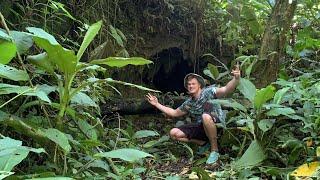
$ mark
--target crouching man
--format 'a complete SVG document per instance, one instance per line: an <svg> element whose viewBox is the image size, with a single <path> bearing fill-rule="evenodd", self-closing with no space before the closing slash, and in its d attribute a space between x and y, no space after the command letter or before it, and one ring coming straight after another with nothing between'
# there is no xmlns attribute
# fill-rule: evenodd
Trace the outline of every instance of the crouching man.
<svg viewBox="0 0 320 180"><path fill-rule="evenodd" d="M148 102L167 115L173 117L179 117L188 114L195 119L195 123L184 125L170 130L170 137L175 140L185 142L192 142L202 146L198 149L205 148L205 146L210 146L211 152L206 162L209 165L215 166L219 159L219 156L217 140L217 132L216 123L224 122L224 115L220 105L212 102L211 100L223 97L233 92L238 84L240 79L240 71L238 66L231 72L234 78L222 87L215 87L213 86L205 87L205 79L199 75L192 73L186 75L184 81L184 85L190 96L181 106L175 109L165 106L159 103L157 97L150 94L146 95Z"/></svg>

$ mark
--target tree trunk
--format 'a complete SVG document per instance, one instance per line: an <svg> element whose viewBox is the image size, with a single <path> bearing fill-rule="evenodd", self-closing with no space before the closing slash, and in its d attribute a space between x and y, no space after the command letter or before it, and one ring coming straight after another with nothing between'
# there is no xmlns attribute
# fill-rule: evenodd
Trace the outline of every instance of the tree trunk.
<svg viewBox="0 0 320 180"><path fill-rule="evenodd" d="M257 62L254 68L255 83L258 88L264 87L277 79L279 68L279 63L282 58L284 58L284 51L286 43L286 35L290 27L291 21L292 20L297 3L296 0L292 0L291 4L288 2L291 0L277 0L272 12L268 23L265 30Z"/></svg>
<svg viewBox="0 0 320 180"><path fill-rule="evenodd" d="M138 99L140 98L132 99L125 99L114 98L106 100L108 103L100 106L101 110L101 114L102 116L109 115L116 112L127 115L140 114L153 114L160 111L158 110L150 104L148 103L146 99ZM186 97L168 97L164 96L159 98L159 102L162 104L167 105L173 108L176 108L182 104L186 99Z"/></svg>

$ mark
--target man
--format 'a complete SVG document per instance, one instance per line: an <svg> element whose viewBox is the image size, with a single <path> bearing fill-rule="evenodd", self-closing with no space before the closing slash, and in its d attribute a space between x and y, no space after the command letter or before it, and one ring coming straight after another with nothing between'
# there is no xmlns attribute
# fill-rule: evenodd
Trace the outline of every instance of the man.
<svg viewBox="0 0 320 180"><path fill-rule="evenodd" d="M224 115L222 110L219 104L212 102L214 99L223 97L230 93L234 91L239 82L240 78L240 73L239 66L235 66L237 67L231 72L233 75L233 79L224 86L219 88L218 87L210 86L205 88L205 83L204 78L199 75L193 73L187 74L184 80L184 85L187 90L190 96L181 106L176 109L174 109L165 106L159 103L157 98L149 93L150 94L146 95L148 102L155 107L169 116L174 117L178 117L183 116L189 113L198 123L184 125L170 130L170 136L172 139L184 142L192 142L202 146L203 149L208 144L211 148L211 152L206 162L209 165L216 165L219 158L217 139L217 132L216 123L224 123ZM209 139L210 144L206 143Z"/></svg>

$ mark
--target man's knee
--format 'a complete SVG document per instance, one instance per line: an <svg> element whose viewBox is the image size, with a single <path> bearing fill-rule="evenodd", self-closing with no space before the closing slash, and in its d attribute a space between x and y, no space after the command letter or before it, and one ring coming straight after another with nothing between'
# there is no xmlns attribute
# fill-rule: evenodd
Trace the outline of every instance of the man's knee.
<svg viewBox="0 0 320 180"><path fill-rule="evenodd" d="M172 139L176 140L178 137L179 131L181 131L177 128L174 128L170 130L169 134Z"/></svg>
<svg viewBox="0 0 320 180"><path fill-rule="evenodd" d="M205 113L203 114L202 115L202 122L205 124L214 123L214 121L210 115Z"/></svg>

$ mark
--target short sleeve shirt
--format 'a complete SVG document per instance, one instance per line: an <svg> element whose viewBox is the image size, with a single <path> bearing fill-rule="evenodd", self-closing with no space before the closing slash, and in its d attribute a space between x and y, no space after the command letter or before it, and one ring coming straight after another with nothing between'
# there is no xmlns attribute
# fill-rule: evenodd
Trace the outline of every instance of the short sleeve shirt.
<svg viewBox="0 0 320 180"><path fill-rule="evenodd" d="M198 124L202 122L202 114L206 113L211 115L214 117L219 118L220 122L224 123L225 121L225 117L224 113L221 108L220 104L219 104L212 102L212 100L217 99L216 94L217 87L216 87L212 85L203 89L198 99L193 99L195 98L190 97L179 107L178 108L182 111L189 113L191 117L195 118Z"/></svg>

